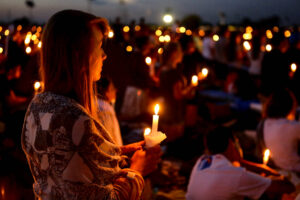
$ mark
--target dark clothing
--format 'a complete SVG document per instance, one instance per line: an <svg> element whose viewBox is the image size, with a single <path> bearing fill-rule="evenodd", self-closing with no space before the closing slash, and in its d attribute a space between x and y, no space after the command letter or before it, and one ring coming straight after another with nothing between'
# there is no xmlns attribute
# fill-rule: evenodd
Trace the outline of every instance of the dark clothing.
<svg viewBox="0 0 300 200"><path fill-rule="evenodd" d="M262 72L261 70L262 85L263 93L267 95L270 94L276 89L280 87L285 87L288 85L289 77L289 64L288 66L286 55L282 53L279 50L275 49L270 52L265 54L262 63Z"/></svg>
<svg viewBox="0 0 300 200"><path fill-rule="evenodd" d="M188 79L186 80L191 81L191 77L194 75L197 75L200 70L201 64L203 62L203 58L201 54L196 51L194 53L190 54L188 54L184 55L182 63L183 65L182 64L183 70L182 68L183 75Z"/></svg>

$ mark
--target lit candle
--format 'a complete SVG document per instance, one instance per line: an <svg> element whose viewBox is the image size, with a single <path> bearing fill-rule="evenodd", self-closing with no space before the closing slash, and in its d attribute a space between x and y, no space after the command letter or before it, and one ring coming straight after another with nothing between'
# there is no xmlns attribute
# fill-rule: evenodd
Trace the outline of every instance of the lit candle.
<svg viewBox="0 0 300 200"><path fill-rule="evenodd" d="M250 51L251 50L251 46L249 42L247 41L246 40L243 44L243 45L245 49L245 50Z"/></svg>
<svg viewBox="0 0 300 200"><path fill-rule="evenodd" d="M269 158L270 154L270 150L268 149L267 148L264 152L263 163L265 165L267 165Z"/></svg>
<svg viewBox="0 0 300 200"><path fill-rule="evenodd" d="M290 66L291 71L294 73L295 73L297 69L297 65L294 63L293 62Z"/></svg>
<svg viewBox="0 0 300 200"><path fill-rule="evenodd" d="M147 65L151 65L152 61L151 57L146 57L145 61Z"/></svg>
<svg viewBox="0 0 300 200"><path fill-rule="evenodd" d="M152 135L155 135L156 134L158 129L158 124L159 116L158 114L159 110L159 106L160 105L156 104L154 109L155 111L155 115L153 115L152 130Z"/></svg>
<svg viewBox="0 0 300 200"><path fill-rule="evenodd" d="M36 95L41 87L41 83L38 81L37 80L34 84L34 89Z"/></svg>
<svg viewBox="0 0 300 200"><path fill-rule="evenodd" d="M198 73L198 79L201 80L205 79L207 77L208 73L209 72L207 68L203 68L201 71L201 72Z"/></svg>
<svg viewBox="0 0 300 200"><path fill-rule="evenodd" d="M192 85L194 86L198 86L198 77L195 75L193 75L192 78Z"/></svg>

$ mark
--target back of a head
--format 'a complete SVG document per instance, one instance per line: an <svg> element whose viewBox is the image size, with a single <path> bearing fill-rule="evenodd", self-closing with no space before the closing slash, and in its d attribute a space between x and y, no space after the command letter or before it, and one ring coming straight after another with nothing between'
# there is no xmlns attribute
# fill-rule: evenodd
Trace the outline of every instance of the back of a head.
<svg viewBox="0 0 300 200"><path fill-rule="evenodd" d="M89 60L95 44L91 41L95 38L93 30L94 27L98 28L104 36L107 34L109 27L106 20L84 12L75 10L63 10L53 15L49 20L42 35L41 70L41 77L45 87L45 91L49 91L67 96L71 94L86 108L91 111L92 103L91 96L93 96L93 85L90 71Z"/></svg>
<svg viewBox="0 0 300 200"><path fill-rule="evenodd" d="M178 52L182 52L182 50L180 44L176 42L170 42L165 48L162 55L163 64L167 64L173 57L174 54Z"/></svg>
<svg viewBox="0 0 300 200"><path fill-rule="evenodd" d="M263 114L265 118L284 118L295 108L297 104L296 99L294 95L290 90L285 88L280 88L282 89L278 89L273 93L271 94L266 103L264 109L264 114Z"/></svg>
<svg viewBox="0 0 300 200"><path fill-rule="evenodd" d="M209 133L206 137L206 144L208 149L211 154L216 154L223 153L226 151L229 144L229 140L233 140L233 136L231 131L230 130L230 129L223 127L218 127Z"/></svg>

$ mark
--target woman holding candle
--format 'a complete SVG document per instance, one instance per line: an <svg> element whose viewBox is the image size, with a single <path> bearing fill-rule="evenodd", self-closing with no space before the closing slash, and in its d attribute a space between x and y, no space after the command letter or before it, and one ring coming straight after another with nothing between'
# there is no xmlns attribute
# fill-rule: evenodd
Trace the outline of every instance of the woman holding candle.
<svg viewBox="0 0 300 200"><path fill-rule="evenodd" d="M169 44L166 48L163 53L163 60L162 64L163 64L160 75L160 85L161 93L165 101L161 118L162 122L169 125L173 125L180 126L175 129L183 131L184 111L184 100L192 96L192 92L196 85L187 85L187 81L184 77L180 72L177 67L178 64L181 63L183 54L181 48L179 44L174 42Z"/></svg>
<svg viewBox="0 0 300 200"><path fill-rule="evenodd" d="M44 84L44 92L35 96L28 109L25 117L22 135L22 146L25 153L35 181L33 187L37 199L139 199L143 190L144 183L142 175L146 175L155 169L160 157L159 148L149 149L147 153L139 147L131 148L120 148L113 140L111 136L98 120L96 96L94 86L94 82L100 79L103 61L107 57L100 46L109 29L106 20L80 11L67 10L56 13L47 24L42 37L41 68L42 80ZM125 160L121 153L132 149L131 163L129 168L120 169L120 164Z"/></svg>

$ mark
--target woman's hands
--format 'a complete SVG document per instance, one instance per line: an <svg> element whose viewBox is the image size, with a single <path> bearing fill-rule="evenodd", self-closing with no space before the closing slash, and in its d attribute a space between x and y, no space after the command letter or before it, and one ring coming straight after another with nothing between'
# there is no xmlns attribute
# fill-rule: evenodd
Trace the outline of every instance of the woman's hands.
<svg viewBox="0 0 300 200"><path fill-rule="evenodd" d="M145 144L145 142L143 141L139 141L141 142L138 142L126 145L120 147L122 152L121 154L124 155L129 155L134 153L135 151L140 150L142 149Z"/></svg>
<svg viewBox="0 0 300 200"><path fill-rule="evenodd" d="M161 158L162 153L159 145L156 146L145 150L137 150L133 155L131 159L131 164L130 168L137 171L141 173L142 176L146 176L147 175L156 169L158 164L161 160L160 158Z"/></svg>

